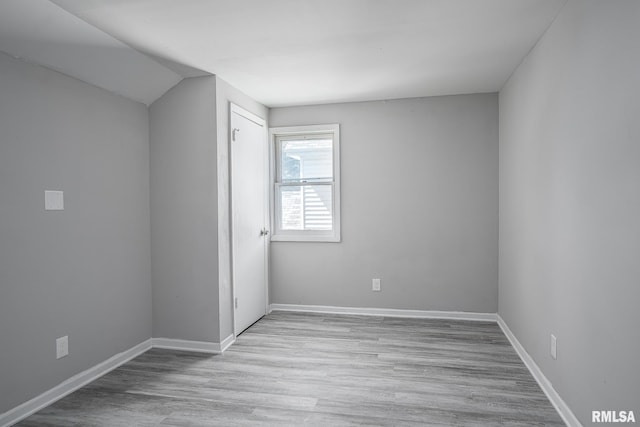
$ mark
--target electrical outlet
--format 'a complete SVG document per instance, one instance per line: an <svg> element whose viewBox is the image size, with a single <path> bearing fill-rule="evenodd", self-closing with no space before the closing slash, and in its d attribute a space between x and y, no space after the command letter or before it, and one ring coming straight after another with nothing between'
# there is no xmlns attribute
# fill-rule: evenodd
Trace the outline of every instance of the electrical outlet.
<svg viewBox="0 0 640 427"><path fill-rule="evenodd" d="M551 356L555 361L557 358L557 339L555 335L551 334L550 351Z"/></svg>
<svg viewBox="0 0 640 427"><path fill-rule="evenodd" d="M59 359L68 355L69 354L68 345L68 336L63 336L63 337L56 339L56 358Z"/></svg>
<svg viewBox="0 0 640 427"><path fill-rule="evenodd" d="M381 279L372 279L372 290L375 291L381 291Z"/></svg>

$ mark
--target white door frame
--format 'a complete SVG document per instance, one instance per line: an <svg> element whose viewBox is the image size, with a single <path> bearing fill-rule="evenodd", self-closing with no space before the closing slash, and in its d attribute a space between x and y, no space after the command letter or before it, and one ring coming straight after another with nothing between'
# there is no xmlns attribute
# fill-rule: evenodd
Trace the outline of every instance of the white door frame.
<svg viewBox="0 0 640 427"><path fill-rule="evenodd" d="M265 211L264 226L269 231L269 235L265 237L264 263L265 303L265 316L269 311L269 267L270 229L270 203L269 196L270 164L270 147L268 137L268 131L266 120L246 110L233 102L229 102L229 124L228 122L229 164L230 227L231 265L231 297L234 339L238 337L239 332L236 324L236 287L235 279L236 275L235 258L235 249L233 246L234 219L233 172L232 165L234 130L231 124L233 113L237 114L263 127L263 142L266 146L265 167L265 174L264 179L265 185Z"/></svg>

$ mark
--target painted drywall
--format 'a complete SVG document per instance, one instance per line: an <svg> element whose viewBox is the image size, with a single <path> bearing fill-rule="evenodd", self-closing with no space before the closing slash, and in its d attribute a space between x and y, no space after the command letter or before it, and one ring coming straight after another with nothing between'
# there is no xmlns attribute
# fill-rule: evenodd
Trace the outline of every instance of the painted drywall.
<svg viewBox="0 0 640 427"><path fill-rule="evenodd" d="M444 310L478 312L497 312L498 178L498 99L496 94L468 95L270 109L270 127L339 123L341 134L341 210L342 242L336 243L271 242L271 303L427 310ZM372 292L372 278L381 278L382 292Z"/></svg>
<svg viewBox="0 0 640 427"><path fill-rule="evenodd" d="M151 293L150 268L148 114L145 106L49 70L21 62L0 53L0 261L0 414L36 396L69 378L151 337ZM64 211L44 211L44 190L64 190ZM69 355L56 361L56 337L69 336Z"/></svg>
<svg viewBox="0 0 640 427"><path fill-rule="evenodd" d="M149 107L150 145L151 219L151 265L153 289L153 337L213 342L220 342L218 303L218 237L216 137L216 79L212 76L185 79Z"/></svg>
<svg viewBox="0 0 640 427"><path fill-rule="evenodd" d="M640 3L633 1L570 0L542 39L513 75L500 93L500 248L499 313L580 421L590 425L592 410L633 410L640 416L640 340L638 303L640 299L640 108ZM557 336L557 361L550 358L550 333Z"/></svg>
<svg viewBox="0 0 640 427"><path fill-rule="evenodd" d="M266 120L268 115L268 109L216 76L217 134L217 164L218 248L218 257L219 269L218 273L219 293L219 312L220 338L224 339L234 333L233 314L231 264L230 193L229 122L230 102L235 104Z"/></svg>

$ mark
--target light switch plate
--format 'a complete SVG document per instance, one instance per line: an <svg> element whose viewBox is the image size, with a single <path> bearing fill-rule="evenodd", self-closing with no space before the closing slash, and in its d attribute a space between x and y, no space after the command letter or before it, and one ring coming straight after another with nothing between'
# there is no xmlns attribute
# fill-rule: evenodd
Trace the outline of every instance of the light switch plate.
<svg viewBox="0 0 640 427"><path fill-rule="evenodd" d="M68 345L68 336L64 336L57 339L56 340L56 358L59 359L68 355L69 354Z"/></svg>
<svg viewBox="0 0 640 427"><path fill-rule="evenodd" d="M64 210L64 198L63 191L45 191L45 210Z"/></svg>

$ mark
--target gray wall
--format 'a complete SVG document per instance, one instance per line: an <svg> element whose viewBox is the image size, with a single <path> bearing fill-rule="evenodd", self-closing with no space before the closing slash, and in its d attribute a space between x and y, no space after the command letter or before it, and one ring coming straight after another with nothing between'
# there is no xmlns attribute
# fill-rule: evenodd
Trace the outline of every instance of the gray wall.
<svg viewBox="0 0 640 427"><path fill-rule="evenodd" d="M500 268L499 313L582 423L590 424L592 410L635 410L636 418L640 412L640 332L640 309L640 115L640 1L578 1L570 0L543 38L511 78L500 94ZM554 361L549 354L551 333L558 338L558 359Z"/></svg>
<svg viewBox="0 0 640 427"><path fill-rule="evenodd" d="M230 192L229 147L229 103L232 102L260 117L267 119L268 109L216 76L217 131L217 159L218 171L217 175L218 185L218 246L219 274L218 278L219 292L220 336L222 340L234 333L231 270Z"/></svg>
<svg viewBox="0 0 640 427"><path fill-rule="evenodd" d="M218 283L218 238L216 136L216 85L215 76L185 79L151 105L149 110L150 140L151 210L151 265L153 289L153 336L198 341L219 342Z"/></svg>
<svg viewBox="0 0 640 427"><path fill-rule="evenodd" d="M150 281L148 119L146 107L52 71L23 63L0 53L0 251L0 414L40 394L70 377L144 341L151 337L151 285ZM65 211L44 212L44 190L64 190ZM55 339L64 335L69 335L69 356L56 360Z"/></svg>
<svg viewBox="0 0 640 427"><path fill-rule="evenodd" d="M271 303L278 303L406 309L497 312L498 176L498 99L496 93L372 102L270 109L270 127L334 123L341 124L342 243L309 243L271 242ZM382 292L371 292L371 278L382 278Z"/></svg>
<svg viewBox="0 0 640 427"><path fill-rule="evenodd" d="M230 221L228 131L230 101L266 119L267 109L215 76L187 78L150 106L151 198L151 222L153 297L153 336L202 341L219 342L233 334Z"/></svg>

